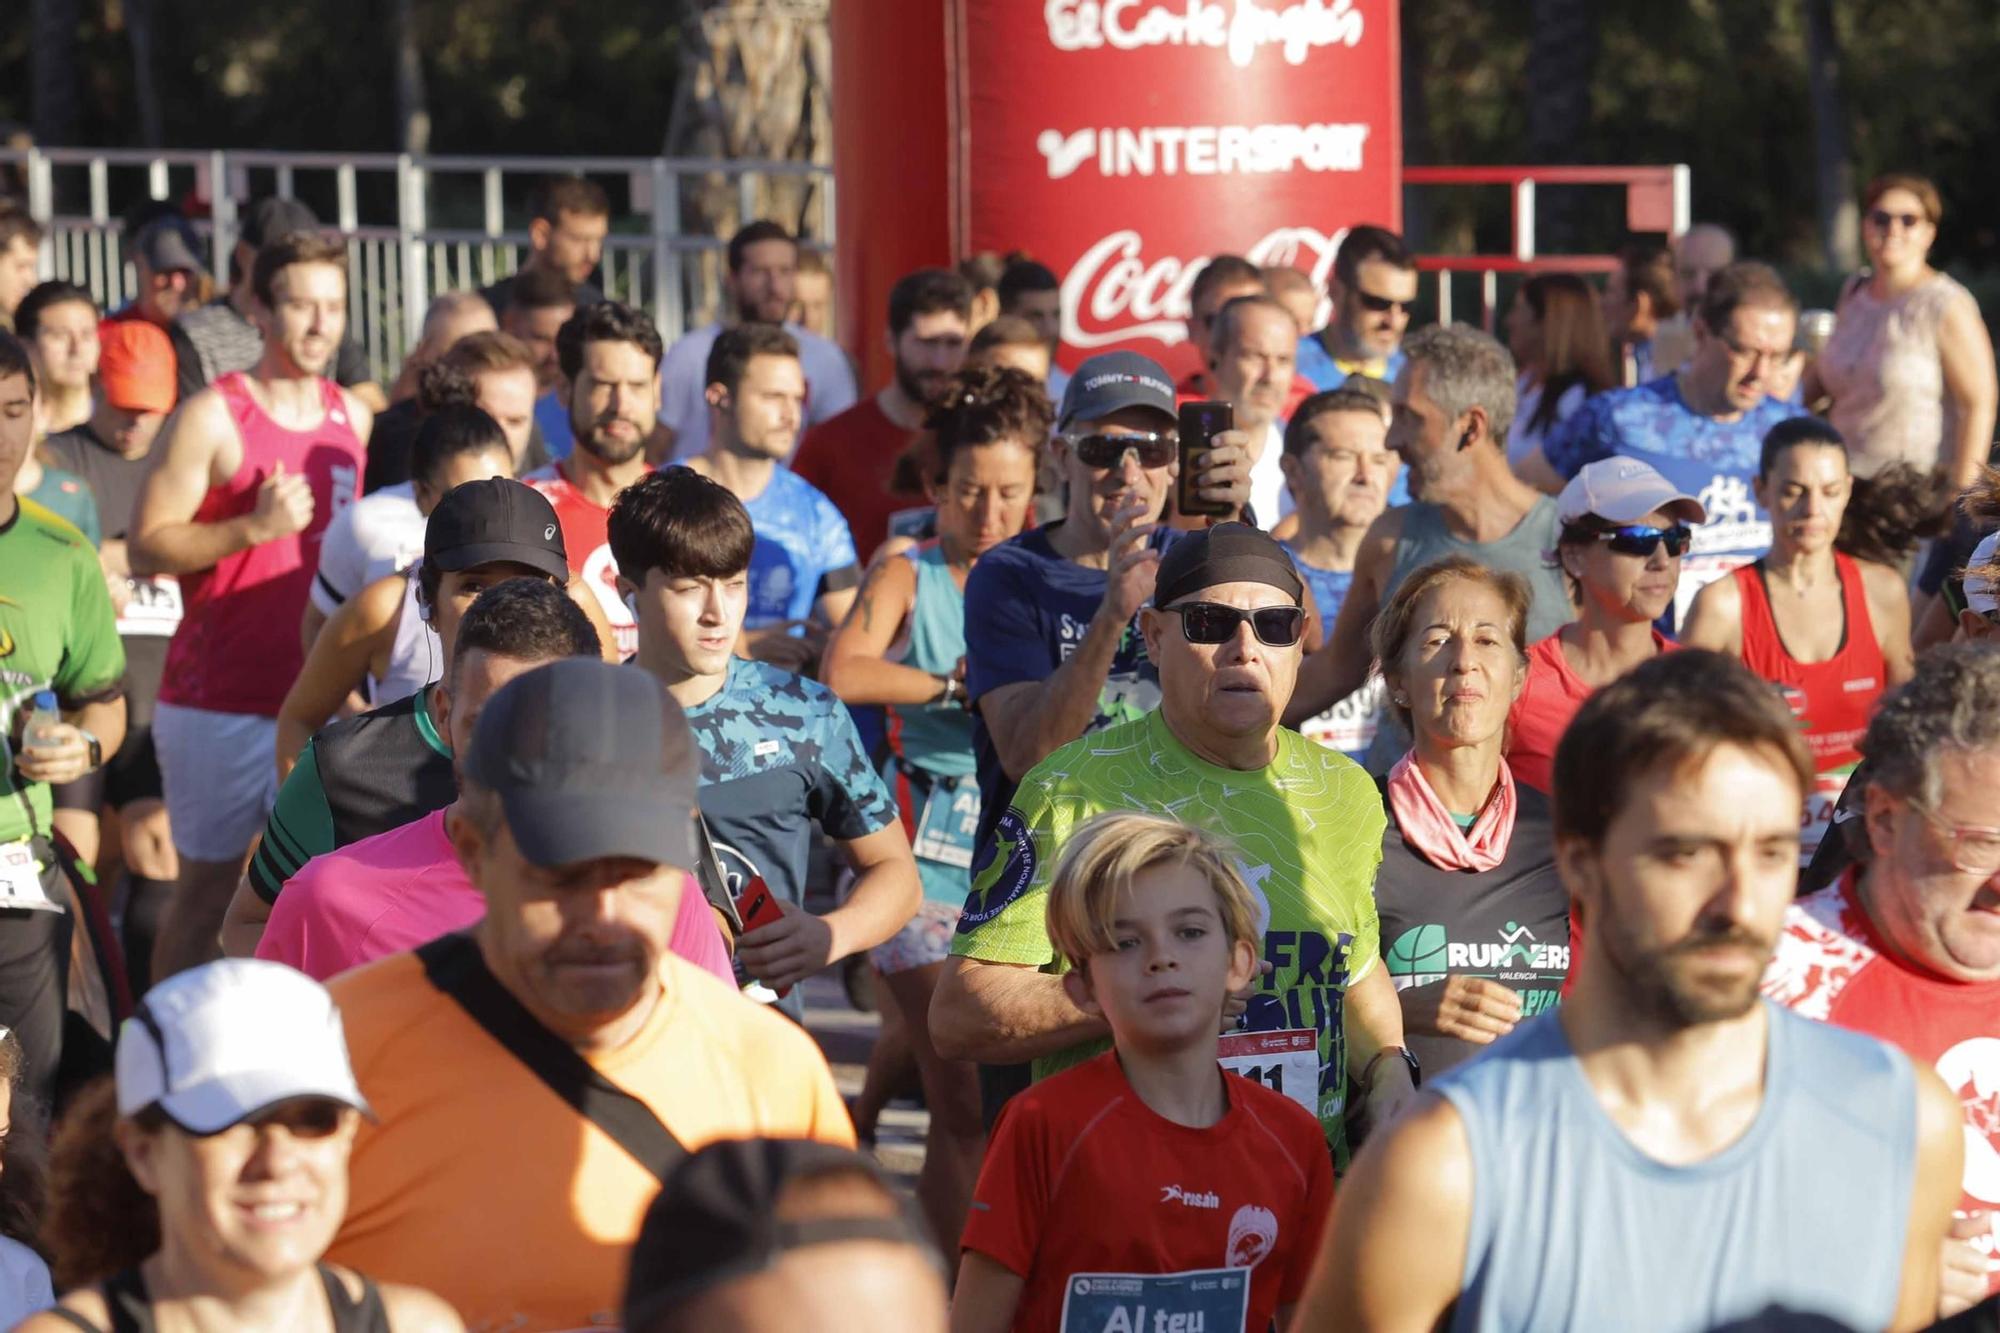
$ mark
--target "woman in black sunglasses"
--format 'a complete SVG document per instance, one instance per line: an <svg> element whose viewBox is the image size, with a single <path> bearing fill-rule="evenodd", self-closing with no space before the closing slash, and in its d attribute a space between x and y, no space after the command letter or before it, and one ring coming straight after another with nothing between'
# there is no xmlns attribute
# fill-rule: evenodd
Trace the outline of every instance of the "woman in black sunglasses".
<svg viewBox="0 0 2000 1333"><path fill-rule="evenodd" d="M1518 781L1549 794L1555 748L1571 719L1595 691L1648 659L1675 646L1654 624L1674 605L1684 555L1691 545L1693 526L1706 522L1705 508L1640 459L1618 457L1587 464L1557 498L1561 526L1555 558L1577 608L1577 618L1530 648L1526 684L1510 715L1507 757Z"/></svg>
<svg viewBox="0 0 2000 1333"><path fill-rule="evenodd" d="M1894 499L1923 491L1923 480L1904 467L1885 471L1860 494L1851 475L1846 444L1833 426L1809 416L1782 422L1766 434L1754 494L1771 517L1772 543L1768 555L1705 587L1692 603L1682 642L1734 655L1780 690L1804 728L1818 775L1802 832L1802 855L1809 859L1832 816L1833 806L1860 757L1858 746L1879 695L1908 679L1914 670L1907 585L1895 562L1914 544L1906 524L1899 548L1884 512L1895 512Z"/></svg>
<svg viewBox="0 0 2000 1333"><path fill-rule="evenodd" d="M442 1299L421 1289L382 1283L321 1261L346 1213L348 1160L366 1104L354 1079L337 1010L323 985L279 963L225 958L178 974L151 989L121 1033L116 1080L101 1080L81 1093L57 1133L51 1173L51 1204L44 1234L62 1303L17 1325L18 1333L132 1333L199 1328L217 1333L462 1333L462 1321Z"/></svg>
<svg viewBox="0 0 2000 1333"><path fill-rule="evenodd" d="M1971 484L1989 453L2000 390L1996 385L1993 345L1976 302L1964 286L1931 265L1929 258L1943 210L1935 184L1919 176L1897 172L1872 180L1863 196L1862 235L1870 267L1849 281L1838 304L1835 330L1806 376L1803 402L1813 408L1823 396L1832 400L1826 414L1849 442L1857 476L1871 477L1886 464L1897 462L1943 473L1957 489Z"/></svg>

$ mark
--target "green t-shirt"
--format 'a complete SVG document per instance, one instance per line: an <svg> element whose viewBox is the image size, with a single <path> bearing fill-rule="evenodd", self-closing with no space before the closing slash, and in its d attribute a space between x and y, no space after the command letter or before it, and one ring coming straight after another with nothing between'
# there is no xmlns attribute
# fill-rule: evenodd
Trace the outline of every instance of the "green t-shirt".
<svg viewBox="0 0 2000 1333"><path fill-rule="evenodd" d="M1255 772L1220 768L1194 755L1174 737L1159 711L1087 736L1054 752L1027 774L998 824L988 859L977 870L951 951L958 956L1062 971L1046 932L1046 897L1055 861L1072 830L1102 812L1137 809L1167 814L1226 838L1240 852L1242 868L1259 901L1263 959L1273 965L1245 1015L1252 1030L1316 1029L1320 1039L1319 1114L1330 1145L1344 1158L1343 1115L1347 1091L1345 1041L1341 1022L1345 990L1379 962L1379 925L1373 894L1386 820L1378 789L1358 764L1289 730L1280 730L1275 762ZM1104 1049L1103 1043L1089 1043L1035 1062L1037 1079L1079 1063Z"/></svg>
<svg viewBox="0 0 2000 1333"><path fill-rule="evenodd" d="M72 525L32 500L20 500L12 519L0 529L0 760L0 843L50 829L51 799L47 784L20 782L15 772L13 746L18 715L31 708L34 693L52 689L66 710L115 692L126 666L107 587L94 550Z"/></svg>

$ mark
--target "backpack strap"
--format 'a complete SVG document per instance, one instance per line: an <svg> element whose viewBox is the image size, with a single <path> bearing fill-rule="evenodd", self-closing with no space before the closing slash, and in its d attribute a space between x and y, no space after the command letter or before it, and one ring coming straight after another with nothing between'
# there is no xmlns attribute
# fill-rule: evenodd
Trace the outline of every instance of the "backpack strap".
<svg viewBox="0 0 2000 1333"><path fill-rule="evenodd" d="M429 980L571 1108L609 1136L635 1160L662 1181L688 1151L644 1102L603 1076L567 1042L539 1023L490 973L475 941L459 932L435 940L415 950Z"/></svg>

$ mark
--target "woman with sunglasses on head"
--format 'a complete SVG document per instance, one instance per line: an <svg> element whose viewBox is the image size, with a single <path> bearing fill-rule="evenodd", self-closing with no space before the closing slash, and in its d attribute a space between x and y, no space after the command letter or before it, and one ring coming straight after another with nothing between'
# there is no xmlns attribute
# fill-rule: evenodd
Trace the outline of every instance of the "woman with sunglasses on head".
<svg viewBox="0 0 2000 1333"><path fill-rule="evenodd" d="M1507 758L1518 781L1549 795L1555 748L1571 719L1593 692L1650 658L1675 646L1654 623L1673 606L1683 558L1692 543L1692 526L1706 522L1705 508L1641 459L1614 457L1587 464L1564 488L1557 501L1560 524L1556 559L1578 609L1577 618L1529 649L1526 683L1509 716Z"/></svg>
<svg viewBox="0 0 2000 1333"><path fill-rule="evenodd" d="M1682 642L1740 657L1752 670L1778 686L1805 730L1818 775L1802 837L1802 855L1809 859L1831 818L1834 803L1860 756L1857 748L1878 697L1913 674L1908 587L1897 566L1913 546L1912 531L1927 510L1925 480L1900 465L1882 473L1862 492L1856 490L1843 437L1825 421L1807 416L1780 423L1765 436L1754 492L1773 522L1769 554L1702 589L1691 607Z"/></svg>
<svg viewBox="0 0 2000 1333"><path fill-rule="evenodd" d="M416 1288L386 1285L320 1262L347 1210L347 1160L365 1103L354 1080L338 1013L324 987L288 967L256 960L223 960L181 973L151 989L121 1035L115 1076L82 1095L56 1138L51 1214L46 1231L59 1285L70 1288L57 1306L18 1325L17 1333L134 1333L186 1329L215 1333L285 1330L289 1333L462 1333L462 1322L441 1299Z"/></svg>
<svg viewBox="0 0 2000 1333"><path fill-rule="evenodd" d="M1871 267L1849 281L1838 304L1835 330L1805 378L1804 401L1810 407L1823 396L1832 399L1828 417L1850 443L1854 475L1868 479L1893 461L1944 473L1956 489L1972 484L1991 447L1999 397L1991 339L1973 297L1960 283L1932 267L1929 256L1943 211L1936 185L1917 175L1897 173L1875 178L1863 195L1862 236Z"/></svg>
<svg viewBox="0 0 2000 1333"><path fill-rule="evenodd" d="M1388 821L1375 887L1384 961L1397 988L1407 1042L1427 1076L1456 1064L1512 1030L1516 1023L1555 1005L1569 965L1569 900L1555 867L1550 803L1541 793L1517 782L1505 755L1508 715L1526 680L1529 586L1519 574L1493 570L1459 554L1423 566L1401 584L1373 625L1373 645L1388 687L1390 704L1415 741L1382 782Z"/></svg>
<svg viewBox="0 0 2000 1333"><path fill-rule="evenodd" d="M983 1144L977 1074L971 1063L941 1060L928 1037L928 1011L968 889L979 809L971 717L966 708L964 587L977 559L1022 532L1034 502L1037 462L1054 414L1041 386L1021 369L991 367L960 371L928 419L928 430L899 464L894 490L928 492L936 506L936 538L875 560L848 616L827 643L822 680L850 706L884 705L890 716L884 778L894 793L915 853L925 896L914 920L868 955L881 984L876 993L901 1013L931 1114L917 1192L937 1236L950 1239L962 1232ZM871 1080L855 1110L857 1132L872 1138L886 1080Z"/></svg>

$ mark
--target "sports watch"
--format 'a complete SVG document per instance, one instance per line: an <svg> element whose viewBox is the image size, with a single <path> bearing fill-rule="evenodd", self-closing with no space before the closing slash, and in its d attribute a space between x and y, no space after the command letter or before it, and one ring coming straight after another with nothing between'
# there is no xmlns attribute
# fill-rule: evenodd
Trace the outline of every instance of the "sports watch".
<svg viewBox="0 0 2000 1333"><path fill-rule="evenodd" d="M1381 1048L1367 1061L1358 1080L1361 1092L1365 1096L1371 1091L1377 1066L1384 1058L1393 1054L1401 1057L1408 1070L1413 1088L1421 1086L1422 1080L1420 1063L1416 1055L1406 1047L1398 1045L1389 1045Z"/></svg>

